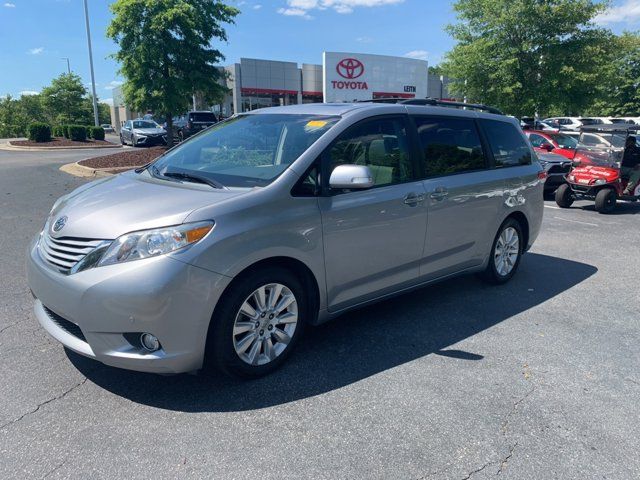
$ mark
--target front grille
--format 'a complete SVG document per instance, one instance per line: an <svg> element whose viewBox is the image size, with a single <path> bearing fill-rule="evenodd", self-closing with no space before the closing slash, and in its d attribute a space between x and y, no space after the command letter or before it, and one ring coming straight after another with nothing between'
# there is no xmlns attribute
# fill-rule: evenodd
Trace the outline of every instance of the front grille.
<svg viewBox="0 0 640 480"><path fill-rule="evenodd" d="M571 163L562 163L564 164L559 164L551 166L548 172L550 174L568 174L571 169Z"/></svg>
<svg viewBox="0 0 640 480"><path fill-rule="evenodd" d="M45 306L43 306L46 313L53 322L68 333L81 340L86 343L86 339L82 331L79 326L69 321L55 313L49 309Z"/></svg>
<svg viewBox="0 0 640 480"><path fill-rule="evenodd" d="M39 248L43 258L62 273L68 274L73 267L89 253L102 243L102 240L68 237L54 238L45 232L40 238Z"/></svg>

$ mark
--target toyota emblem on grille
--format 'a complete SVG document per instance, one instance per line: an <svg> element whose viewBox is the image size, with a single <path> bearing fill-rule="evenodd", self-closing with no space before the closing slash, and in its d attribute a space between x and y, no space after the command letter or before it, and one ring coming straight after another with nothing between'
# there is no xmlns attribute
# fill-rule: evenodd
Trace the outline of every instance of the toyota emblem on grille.
<svg viewBox="0 0 640 480"><path fill-rule="evenodd" d="M56 232L60 231L65 225L68 219L68 217L66 216L62 216L56 220L53 226L53 231Z"/></svg>
<svg viewBox="0 0 640 480"><path fill-rule="evenodd" d="M362 62L354 58L345 58L340 61L336 66L336 70L338 74L342 77L346 79L355 79L361 76L364 72L364 66Z"/></svg>

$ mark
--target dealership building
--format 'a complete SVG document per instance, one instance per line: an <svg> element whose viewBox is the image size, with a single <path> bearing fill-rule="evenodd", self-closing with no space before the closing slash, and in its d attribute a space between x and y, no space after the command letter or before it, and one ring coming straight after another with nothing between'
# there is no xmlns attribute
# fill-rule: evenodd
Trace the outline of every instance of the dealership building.
<svg viewBox="0 0 640 480"><path fill-rule="evenodd" d="M238 63L222 68L226 74L221 76L221 82L227 86L229 93L220 105L209 106L195 100L197 109L207 110L211 109L226 117L238 112L244 112L265 107L318 102L348 102L386 97L417 98L448 98L447 80L442 77L428 74L428 61L411 58L346 52L323 52L321 64L298 64L294 62L243 58ZM138 115L126 108L119 88L114 90L114 106L112 110L112 123L118 128L123 121Z"/></svg>

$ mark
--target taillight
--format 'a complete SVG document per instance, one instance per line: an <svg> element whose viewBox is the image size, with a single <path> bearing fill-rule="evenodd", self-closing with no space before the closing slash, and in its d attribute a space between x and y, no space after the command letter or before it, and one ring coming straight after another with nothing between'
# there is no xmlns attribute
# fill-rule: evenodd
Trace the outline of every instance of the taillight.
<svg viewBox="0 0 640 480"><path fill-rule="evenodd" d="M546 171L545 170L541 170L543 171L538 172L538 179L543 180L545 180L547 177L548 176Z"/></svg>

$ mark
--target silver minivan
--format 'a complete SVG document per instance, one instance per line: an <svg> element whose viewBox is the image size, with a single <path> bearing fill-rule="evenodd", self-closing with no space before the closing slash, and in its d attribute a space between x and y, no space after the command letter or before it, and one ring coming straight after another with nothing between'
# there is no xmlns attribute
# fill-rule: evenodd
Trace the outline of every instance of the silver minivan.
<svg viewBox="0 0 640 480"><path fill-rule="evenodd" d="M44 329L71 350L109 365L146 372L171 373L195 371L212 364L229 374L250 377L266 374L285 361L308 325L318 325L349 310L459 274L477 272L490 283L505 283L516 273L522 256L536 239L542 222L544 173L516 120L501 115L453 108L372 102L348 104L314 104L267 108L235 116L196 135L143 168L87 183L54 203L43 229L29 246L28 280L35 299L35 315Z"/></svg>

